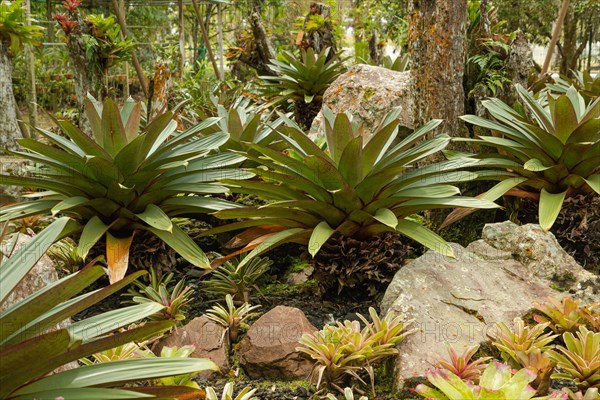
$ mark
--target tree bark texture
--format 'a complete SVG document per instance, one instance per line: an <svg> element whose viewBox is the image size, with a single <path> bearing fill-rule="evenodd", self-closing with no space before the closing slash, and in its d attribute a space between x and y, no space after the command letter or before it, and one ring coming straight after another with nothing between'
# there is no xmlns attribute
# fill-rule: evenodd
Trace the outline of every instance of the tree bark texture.
<svg viewBox="0 0 600 400"><path fill-rule="evenodd" d="M90 94L99 101L102 101L104 84L104 78L97 68L87 61L86 57L85 48L80 35L72 35L67 42L67 47L71 62L73 66L75 78L74 85L78 108L80 117L79 126L87 135L92 136L90 123L85 112L84 99Z"/></svg>
<svg viewBox="0 0 600 400"><path fill-rule="evenodd" d="M565 17L563 31L563 40L560 49L560 73L569 76L573 75L572 71L578 69L578 62L584 51L587 45L588 35L584 34L582 38L577 37L580 32L579 26L587 32L588 26L583 20L585 16L581 15L575 11L576 2L571 2ZM583 39L578 43L578 39Z"/></svg>
<svg viewBox="0 0 600 400"><path fill-rule="evenodd" d="M277 75L269 66L270 61L275 58L275 53L273 49L269 38L260 18L260 14L255 10L250 16L249 21L251 26L254 39L249 48L244 48L239 57L239 61L255 69L259 75L268 75L272 76Z"/></svg>
<svg viewBox="0 0 600 400"><path fill-rule="evenodd" d="M442 131L452 136L465 136L466 128L458 117L464 114L464 97L463 80L467 42L468 17L467 12L467 0L410 0L408 14L409 31L408 36L414 83L414 113L415 125L418 126L434 118L443 119Z"/></svg>
<svg viewBox="0 0 600 400"><path fill-rule="evenodd" d="M157 62L155 65L154 77L151 81L150 88L150 94L147 105L147 112L149 116L148 121L152 121L158 116L168 111L168 96L171 76L171 72L166 63Z"/></svg>
<svg viewBox="0 0 600 400"><path fill-rule="evenodd" d="M12 63L6 47L0 39L0 149L16 150L18 147L16 140L22 137L20 129L17 120L16 104L12 88Z"/></svg>
<svg viewBox="0 0 600 400"><path fill-rule="evenodd" d="M331 21L331 7L326 4L311 2L309 12L305 17L303 28L305 33L302 47L312 47L315 52L320 53L324 48L329 48L330 50L327 60L331 59L337 51ZM318 29L311 31L306 31L306 28L312 17L318 15L323 19L324 25Z"/></svg>

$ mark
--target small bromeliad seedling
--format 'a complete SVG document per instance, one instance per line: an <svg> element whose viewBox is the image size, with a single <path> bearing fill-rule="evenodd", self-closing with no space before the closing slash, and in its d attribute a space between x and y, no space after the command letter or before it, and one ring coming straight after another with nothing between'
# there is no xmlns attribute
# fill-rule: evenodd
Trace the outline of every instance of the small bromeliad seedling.
<svg viewBox="0 0 600 400"><path fill-rule="evenodd" d="M248 318L258 315L250 312L261 307L260 305L251 306L250 304L245 303L239 307L235 306L232 296L228 294L225 298L226 302L226 307L219 305L213 306L206 312L206 316L220 325L228 329L230 342L232 343L236 341L241 324L245 322Z"/></svg>
<svg viewBox="0 0 600 400"><path fill-rule="evenodd" d="M533 326L529 326L520 318L513 319L513 330L502 322L495 324L495 332L490 335L493 345L497 347L502 353L502 358L508 363L515 368L525 367L520 362L518 353L521 352L527 355L536 349L540 351L544 351L549 349L552 342L559 335L553 335L544 332L549 325L549 323L538 324Z"/></svg>
<svg viewBox="0 0 600 400"><path fill-rule="evenodd" d="M268 258L254 257L248 262L241 264L241 261L245 258L243 255L238 258L234 258L228 261L212 272L209 279L203 282L206 291L223 295L231 294L235 303L248 303L250 299L251 290L258 290L256 282L264 273L268 271L273 262Z"/></svg>
<svg viewBox="0 0 600 400"><path fill-rule="evenodd" d="M437 363L437 366L454 374L464 381L470 381L474 383L478 382L481 375L487 365L486 363L493 357L482 357L475 360L471 360L480 347L478 345L466 347L460 355L455 348L447 343L446 344L449 357L449 361L440 357Z"/></svg>
<svg viewBox="0 0 600 400"><path fill-rule="evenodd" d="M352 389L350 388L344 388L343 393L344 396L342 400L369 400L367 396L361 396L360 398L356 399L356 398ZM338 398L334 394L328 393L326 397L327 400L338 400Z"/></svg>
<svg viewBox="0 0 600 400"><path fill-rule="evenodd" d="M227 382L225 385L221 396L218 396L214 389L211 387L206 387L206 400L258 400L260 399L253 394L258 390L257 389L253 389L249 386L247 386L234 396L234 382Z"/></svg>
<svg viewBox="0 0 600 400"><path fill-rule="evenodd" d="M552 330L559 334L566 332L576 332L581 326L585 325L587 320L594 315L593 310L597 305L581 306L581 300L575 300L568 296L560 301L554 298L549 297L547 302L542 304L534 303L535 309L544 315L535 314L534 319L539 323L547 323Z"/></svg>
<svg viewBox="0 0 600 400"><path fill-rule="evenodd" d="M154 302L164 306L163 310L151 318L158 319L166 319L180 321L185 320L185 312L189 305L191 297L194 292L190 286L186 286L185 279L181 279L174 284L174 273L159 275L154 268L150 268L150 282L146 284L138 280L132 284L137 288L131 288L123 295L131 298L130 303L134 303L141 304Z"/></svg>

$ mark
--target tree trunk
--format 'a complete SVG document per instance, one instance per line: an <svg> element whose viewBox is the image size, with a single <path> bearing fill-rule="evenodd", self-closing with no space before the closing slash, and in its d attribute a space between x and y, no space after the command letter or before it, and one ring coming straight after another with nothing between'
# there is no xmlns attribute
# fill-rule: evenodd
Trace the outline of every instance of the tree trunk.
<svg viewBox="0 0 600 400"><path fill-rule="evenodd" d="M466 128L458 117L464 114L464 97L463 80L467 42L467 33L468 21L466 0L410 0L408 14L409 29L408 36L414 83L414 117L416 127L434 118L443 119L442 131L452 136L466 136Z"/></svg>
<svg viewBox="0 0 600 400"><path fill-rule="evenodd" d="M18 148L16 140L22 137L20 129L17 120L16 104L12 88L12 63L8 51L0 39L0 149L15 150Z"/></svg>
<svg viewBox="0 0 600 400"><path fill-rule="evenodd" d="M77 100L78 110L80 115L79 126L86 134L92 137L90 123L85 113L84 100L89 93L99 101L102 101L104 88L104 77L101 71L96 67L87 61L83 40L80 34L72 34L67 41L67 48L74 71L74 87Z"/></svg>
<svg viewBox="0 0 600 400"><path fill-rule="evenodd" d="M563 31L563 42L561 48L560 73L566 75L571 75L571 70L576 68L577 62L575 55L577 48L577 31L578 19L575 12L575 5L571 3L565 17Z"/></svg>
<svg viewBox="0 0 600 400"><path fill-rule="evenodd" d="M331 20L331 7L326 4L311 2L311 7L309 12L305 17L303 28L304 31L313 16L319 16L324 20L324 25L318 29L312 32L306 31L304 37L305 43L312 48L317 53L321 52L324 48L329 48L330 50L327 60L329 60L334 56L337 51L333 31Z"/></svg>
<svg viewBox="0 0 600 400"><path fill-rule="evenodd" d="M592 22L590 21L584 24L582 20L585 16L575 11L575 4L571 3L565 18L564 23L563 43L561 47L560 73L569 76L573 76L573 71L578 69L578 63L586 47L589 36L585 33ZM580 43L577 45L578 35L580 31L584 33L580 38ZM581 26L581 30L577 28Z"/></svg>
<svg viewBox="0 0 600 400"><path fill-rule="evenodd" d="M255 9L250 16L249 21L252 28L253 37L254 39L250 47L240 54L239 61L255 69L260 76L265 75L273 76L277 75L269 66L270 61L275 58L275 54L265 28L262 23L258 6L253 8Z"/></svg>

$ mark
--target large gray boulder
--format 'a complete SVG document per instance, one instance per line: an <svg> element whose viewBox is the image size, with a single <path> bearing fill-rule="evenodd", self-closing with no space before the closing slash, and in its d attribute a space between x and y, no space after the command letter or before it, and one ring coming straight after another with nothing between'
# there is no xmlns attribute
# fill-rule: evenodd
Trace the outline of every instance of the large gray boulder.
<svg viewBox="0 0 600 400"><path fill-rule="evenodd" d="M370 134L383 118L393 109L397 107L401 110L399 118L401 122L400 125L410 129L414 129L413 114L413 101L411 95L411 71L399 72L380 67L361 64L357 64L333 82L324 94L323 99L323 106L327 106L335 113L348 112L354 116L354 121L364 124L366 140L370 139ZM310 131L311 137L322 135L322 112L313 121Z"/></svg>
<svg viewBox="0 0 600 400"><path fill-rule="evenodd" d="M518 226L508 222L485 225L482 238L465 248L457 244L451 244L457 258L452 259L431 251L406 265L397 273L384 296L381 306L383 313L392 310L414 320L415 333L402 342L399 348L400 354L397 360L397 385L402 386L407 379L424 375L435 359L435 354L446 356L445 341L459 349L488 340L488 334L495 324L501 321L510 324L514 318L523 316L531 310L534 302L542 302L549 296L563 298L565 293L552 288L558 285L550 279L563 269L571 279L572 295L583 299L585 303L600 300L597 285L595 290L585 283L596 278L574 262L560 247L551 233L544 232L535 225Z"/></svg>

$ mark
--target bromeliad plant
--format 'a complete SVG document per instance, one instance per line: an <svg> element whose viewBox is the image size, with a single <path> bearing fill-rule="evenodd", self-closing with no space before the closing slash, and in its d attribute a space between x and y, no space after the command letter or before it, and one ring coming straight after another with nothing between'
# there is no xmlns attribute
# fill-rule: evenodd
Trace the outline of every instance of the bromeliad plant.
<svg viewBox="0 0 600 400"><path fill-rule="evenodd" d="M555 82L546 84L546 87L553 93L565 94L571 86L574 86L582 96L587 104L600 97L600 78L599 74L594 77L587 71L572 71L574 75L573 79L563 76L558 77L553 79Z"/></svg>
<svg viewBox="0 0 600 400"><path fill-rule="evenodd" d="M403 322L402 318L389 311L384 318L380 318L374 309L370 307L369 311L373 322L368 321L363 316L359 315L365 326L361 328L360 321L350 321L338 322L335 326L327 325L320 331L310 334L304 334L299 341L300 345L296 350L308 355L315 362L310 378L318 389L322 383L341 391L340 387L352 378L360 382L365 383L360 375L363 371L369 375L374 392L374 365L383 360L398 353L395 346L413 331L405 331L407 324Z"/></svg>
<svg viewBox="0 0 600 400"><path fill-rule="evenodd" d="M258 397L254 396L254 394L257 390L247 386L243 389L238 394L234 396L234 382L227 382L224 387L222 394L219 396L212 387L206 387L206 399L209 400L258 400Z"/></svg>
<svg viewBox="0 0 600 400"><path fill-rule="evenodd" d="M246 302L239 307L235 306L232 296L228 294L225 296L226 306L218 305L212 307L206 312L206 316L228 330L229 334L230 343L236 342L240 326L249 318L258 314L250 312L261 307L260 305L252 306Z"/></svg>
<svg viewBox="0 0 600 400"><path fill-rule="evenodd" d="M93 261L83 269L60 280L8 307L0 313L0 395L1 399L53 399L61 397L77 399L144 398L154 395L161 397L193 393L190 388L130 387L124 385L144 380L218 368L211 361L204 359L133 359L110 362L67 370L49 375L56 368L92 354L124 345L133 341L142 341L160 335L173 327L174 323L170 321L149 322L127 330L120 330L161 310L164 306L154 303L137 305L107 312L72 323L64 321L122 289L145 272L141 271L130 275L116 283L97 290L77 295L105 274L103 268ZM0 266L0 306L4 305L15 288L54 242L78 228L67 216L56 220L39 234L13 253L10 247Z"/></svg>
<svg viewBox="0 0 600 400"><path fill-rule="evenodd" d="M19 51L23 44L38 44L43 35L43 28L35 25L27 25L24 13L23 0L11 1L6 1L2 0L0 3L0 41L10 52L14 57Z"/></svg>
<svg viewBox="0 0 600 400"><path fill-rule="evenodd" d="M477 383L483 371L486 367L488 361L493 357L482 357L472 361L473 357L479 349L478 345L466 347L460 355L450 344L446 343L446 347L449 355L449 361L440 357L437 364L439 368L449 371L463 380Z"/></svg>
<svg viewBox="0 0 600 400"><path fill-rule="evenodd" d="M260 112L247 101L239 101L232 104L228 110L221 104L216 103L217 114L220 119L217 123L207 130L214 132L225 132L229 134L229 139L223 147L228 150L243 151L252 151L247 147L246 143L255 143L267 146L273 146L273 142L279 140L279 136L274 131L283 123L283 119L279 118L273 121L270 121L272 113ZM250 162L246 160L243 165L248 167Z"/></svg>
<svg viewBox="0 0 600 400"><path fill-rule="evenodd" d="M581 300L575 300L568 295L560 301L555 298L549 297L547 302L542 304L534 303L535 309L544 315L535 314L534 319L541 324L546 324L556 333L561 334L564 332L570 332L575 333L581 326L585 325L589 315L593 315L593 310L597 305L581 306Z"/></svg>
<svg viewBox="0 0 600 400"><path fill-rule="evenodd" d="M276 95L267 105L276 105L287 102L292 104L296 122L304 129L308 129L321 108L323 94L329 86L346 69L342 61L337 54L328 59L330 48L324 49L316 55L312 48L302 49L300 58L289 52L283 52L283 60L272 60L269 66L278 76L260 76L266 81L265 90Z"/></svg>
<svg viewBox="0 0 600 400"><path fill-rule="evenodd" d="M552 379L560 379L572 381L581 390L585 390L589 388L600 388L600 333L594 333L583 326L576 332L576 336L570 332L565 332L562 337L566 347L561 346L557 346L558 351L552 350L548 351L548 357L556 362L561 371L552 375Z"/></svg>
<svg viewBox="0 0 600 400"><path fill-rule="evenodd" d="M439 135L432 139L423 141L442 121L431 121L393 146L398 135L399 109L391 112L374 133L368 143L364 143L362 128L352 123L347 114L334 115L329 109L323 109L328 151L323 150L309 139L291 120L280 135L292 150L285 154L257 144L249 144L250 148L261 153L262 157L247 156L265 167L250 169L262 180L242 181L224 180L234 192L255 194L273 202L261 207L247 207L220 211L214 214L223 219L246 218L247 220L226 225L204 232L210 234L246 228L234 241L245 246L245 251L254 249L251 257L284 242L295 242L307 245L311 255L315 256L323 244L334 234L364 240L385 232L398 232L447 256L453 256L452 248L440 237L410 217L424 210L461 207L497 208L491 201L458 196L460 190L451 184L476 179L478 174L459 170L464 167L476 165L479 161L474 159L458 159L431 164L417 169L416 164L446 147L451 139L446 135ZM242 261L238 267L242 267L250 257Z"/></svg>
<svg viewBox="0 0 600 400"><path fill-rule="evenodd" d="M238 268L241 262L245 257L242 255L238 258L234 258L226 262L213 272L211 274L209 279L203 282L206 291L223 295L232 295L234 302L240 303L248 303L250 299L250 294L252 290L259 290L255 282L267 271L273 263L269 258L255 257Z"/></svg>
<svg viewBox="0 0 600 400"><path fill-rule="evenodd" d="M600 394L599 389L595 388L589 388L584 392L580 391L575 393L568 389L563 389L568 395L569 400L596 400L600 398Z"/></svg>
<svg viewBox="0 0 600 400"><path fill-rule="evenodd" d="M147 357L152 351L146 347L145 348L146 343L140 343L130 342L119 346L99 352L93 354L87 358L81 358L79 361L85 365L91 365L115 361L143 358Z"/></svg>
<svg viewBox="0 0 600 400"><path fill-rule="evenodd" d="M344 388L343 395L344 395L343 400L355 400L356 398L352 389L350 388ZM334 394L328 393L326 397L327 400L338 400L338 399ZM362 396L357 400L369 400L367 396Z"/></svg>
<svg viewBox="0 0 600 400"><path fill-rule="evenodd" d="M527 355L535 350L544 351L549 349L551 344L558 335L553 335L544 332L550 323L539 324L532 326L526 325L524 321L520 318L515 318L513 322L513 330L503 322L495 324L495 331L491 336L493 345L501 351L502 357L505 361L515 368L523 367L517 354L521 352Z"/></svg>
<svg viewBox="0 0 600 400"><path fill-rule="evenodd" d="M138 280L132 284L137 288L130 288L125 296L131 297L131 303L142 304L152 302L164 305L164 309L152 317L152 319L164 319L178 321L182 321L186 318L185 313L191 300L191 297L194 292L190 286L186 286L185 278L174 283L174 274L170 273L159 276L154 268L150 268L150 281L147 285Z"/></svg>
<svg viewBox="0 0 600 400"><path fill-rule="evenodd" d="M535 378L535 373L526 369L521 369L513 375L510 366L497 362L492 362L485 368L478 385L469 384L451 372L440 370L431 370L427 372L427 379L435 388L422 384L418 385L414 390L420 395L431 400L483 400L487 399L502 400L534 400L567 399L567 395L563 393L556 393L548 397L533 397L537 391L529 385Z"/></svg>
<svg viewBox="0 0 600 400"><path fill-rule="evenodd" d="M549 230L554 223L566 198L580 194L600 193L600 98L587 104L573 86L560 96L548 95L546 105L520 85L516 89L523 107L513 109L498 99L492 99L482 102L493 119L486 119L472 115L465 115L462 119L477 126L491 130L492 136L481 135L476 139L457 139L497 149L498 153L483 153L470 156L481 161L480 166L491 168L485 172L485 179L501 181L481 197L492 201L506 194L537 200L539 204L539 223L544 230ZM467 213L459 209L447 219L446 224L459 219Z"/></svg>
<svg viewBox="0 0 600 400"><path fill-rule="evenodd" d="M0 221L40 214L67 215L80 223L79 253L84 260L93 246L102 238L106 237L106 258L112 283L121 279L127 270L130 247L137 231L146 230L160 238L194 266L210 269L208 258L189 236L171 221L172 217L195 215L235 206L227 201L211 198L210 194L227 192L226 188L213 182L221 178L244 179L252 175L228 166L242 162L243 156L226 153L213 153L230 138L228 134L223 132L196 138L198 133L215 123L215 119L210 119L184 132L176 132L177 125L170 111L156 118L140 131L141 104L128 100L120 112L114 102L107 98L103 106L88 98L86 111L91 124L93 138L89 137L68 121L55 121L66 137L43 130L38 131L50 144L30 139L20 139L19 143L24 150L10 153L20 158L33 162L37 167L29 176L0 176L0 183L43 190L30 194L33 200L0 208Z"/></svg>

